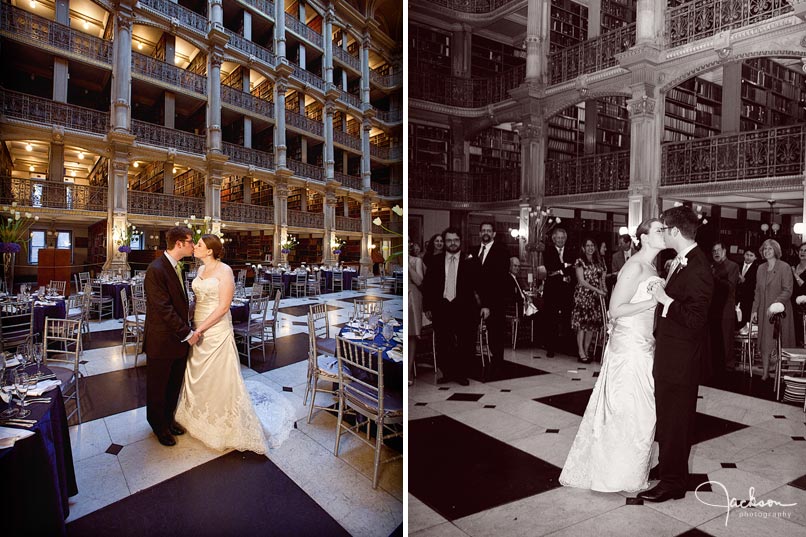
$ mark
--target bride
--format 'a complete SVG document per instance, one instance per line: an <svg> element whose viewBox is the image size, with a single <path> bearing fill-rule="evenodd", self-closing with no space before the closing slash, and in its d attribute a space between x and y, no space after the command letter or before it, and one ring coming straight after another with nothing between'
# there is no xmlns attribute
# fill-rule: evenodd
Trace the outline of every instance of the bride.
<svg viewBox="0 0 806 537"><path fill-rule="evenodd" d="M610 302L609 315L613 323L610 339L603 356L603 364L576 436L559 479L563 485L603 492L637 491L647 489L650 461L656 421L653 377L652 373L655 343L653 334L654 314L657 302L651 293L654 286L662 283L653 264L655 257L665 247L662 224L658 219L647 219L637 228L638 252L629 258L621 270Z"/></svg>
<svg viewBox="0 0 806 537"><path fill-rule="evenodd" d="M232 269L220 260L223 253L222 243L217 236L208 234L202 236L194 248L194 256L204 262L192 284L196 300L194 318L195 331L203 336L191 349L176 413L176 421L185 427L188 433L209 447L219 450L234 449L266 454L268 449L277 447L289 436L294 420L294 409L287 400L259 381L244 381L241 375L238 351L235 343L229 307L234 296L235 284Z"/></svg>

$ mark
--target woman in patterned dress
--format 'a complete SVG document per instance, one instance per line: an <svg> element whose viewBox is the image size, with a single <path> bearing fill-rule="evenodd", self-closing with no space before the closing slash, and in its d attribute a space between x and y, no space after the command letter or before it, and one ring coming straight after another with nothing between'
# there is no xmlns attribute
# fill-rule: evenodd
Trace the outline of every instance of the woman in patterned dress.
<svg viewBox="0 0 806 537"><path fill-rule="evenodd" d="M587 355L587 350L590 345L594 332L603 329L603 322L600 298L606 296L606 289L604 281L605 272L598 252L597 244L589 238L584 241L580 256L575 263L577 282L574 294L574 306L572 312L572 329L577 330L577 340L579 356L578 361L582 363L590 363L591 359Z"/></svg>

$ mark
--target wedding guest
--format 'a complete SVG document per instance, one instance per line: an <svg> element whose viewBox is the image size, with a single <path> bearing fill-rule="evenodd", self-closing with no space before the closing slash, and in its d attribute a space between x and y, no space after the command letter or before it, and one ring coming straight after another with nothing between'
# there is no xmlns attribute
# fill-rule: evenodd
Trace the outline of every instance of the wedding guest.
<svg viewBox="0 0 806 537"><path fill-rule="evenodd" d="M426 270L429 266L435 257L441 255L444 251L444 241L441 234L436 234L428 241L423 259Z"/></svg>
<svg viewBox="0 0 806 537"><path fill-rule="evenodd" d="M419 256L420 248L417 243L409 242L408 274L409 281L408 290L408 311L409 315L407 320L408 342L409 380L409 384L413 384L416 350L416 345L422 329L423 298L420 287L423 283L424 274L423 261Z"/></svg>
<svg viewBox="0 0 806 537"><path fill-rule="evenodd" d="M796 301L797 297L806 295L806 242L799 244L798 251L799 261L793 268L794 286L794 290L791 298L795 313L795 334L797 346L802 347L804 344L804 330L803 319L804 315L801 307L797 306Z"/></svg>
<svg viewBox="0 0 806 537"><path fill-rule="evenodd" d="M573 257L566 247L567 233L562 227L555 227L552 233L552 245L548 246L544 253L544 263L547 275L544 287L544 309L547 322L546 357L553 357L556 351L562 347L570 328L570 321L573 304L574 285L571 280L575 272L573 265L570 261Z"/></svg>
<svg viewBox="0 0 806 537"><path fill-rule="evenodd" d="M479 321L479 302L476 289L478 266L476 260L463 257L461 253L461 234L457 228L447 228L443 234L445 252L433 258L430 269L426 271L423 287L423 309L427 317L432 320L436 338L438 368L444 373L438 384L454 381L463 386L468 386L467 371L470 363L475 357L475 344Z"/></svg>
<svg viewBox="0 0 806 537"><path fill-rule="evenodd" d="M486 322L490 352L490 365L483 373L485 381L494 380L501 371L503 366L503 358L506 336L506 297L507 275L509 268L509 257L507 248L503 242L496 239L496 233L492 222L486 221L481 223L479 232L480 244L476 257L479 266L477 287L482 307L488 309L489 313Z"/></svg>
<svg viewBox="0 0 806 537"><path fill-rule="evenodd" d="M606 241L601 241L599 245L598 254L605 271L605 275L609 273L612 262L608 247Z"/></svg>
<svg viewBox="0 0 806 537"><path fill-rule="evenodd" d="M635 252L634 245L631 236L627 234L623 234L619 236L618 246L618 250L613 253L611 264L612 274L617 275L626 262Z"/></svg>
<svg viewBox="0 0 806 537"><path fill-rule="evenodd" d="M778 242L772 239L767 239L762 244L759 250L762 259L766 261L758 268L752 313L752 322L758 322L758 338L762 359L762 380L767 380L771 369L775 370L777 358L777 344L775 339L773 326L769 321L770 315L769 308L774 303L781 303L785 308L785 316L781 322L781 343L783 347L793 347L795 342L792 305L790 299L792 294L794 282L791 267L781 260L782 251Z"/></svg>
<svg viewBox="0 0 806 537"><path fill-rule="evenodd" d="M603 322L601 300L606 294L604 278L605 272L603 268L595 242L590 238L585 240L579 256L574 264L577 280L576 287L574 291L574 303L572 315L571 326L577 333L578 361L586 364L592 361L587 354L594 332L603 329Z"/></svg>
<svg viewBox="0 0 806 537"><path fill-rule="evenodd" d="M716 242L712 248L712 254L713 262L711 266L714 282L714 290L708 318L710 336L713 372L717 373L725 369L732 370L735 366L734 332L736 321L736 289L740 273L738 265L734 262L727 258L727 250L721 242Z"/></svg>
<svg viewBox="0 0 806 537"><path fill-rule="evenodd" d="M739 305L741 313L741 319L740 324L743 326L750 322L751 318L758 266L756 253L750 247L746 247L743 257L743 263L740 269L740 273L736 291L736 299Z"/></svg>

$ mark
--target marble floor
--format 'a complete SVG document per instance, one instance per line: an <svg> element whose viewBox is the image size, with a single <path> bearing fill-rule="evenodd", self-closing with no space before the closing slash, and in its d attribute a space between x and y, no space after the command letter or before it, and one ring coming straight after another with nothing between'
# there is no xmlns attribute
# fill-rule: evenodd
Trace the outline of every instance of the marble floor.
<svg viewBox="0 0 806 537"><path fill-rule="evenodd" d="M402 297L385 294L372 285L367 291L347 291L314 298L284 298L279 311L279 333L275 352L253 353L251 369L242 356L242 377L260 381L290 401L297 412L296 428L282 446L269 452L268 458L248 453L213 451L188 435L179 436L175 447L160 446L147 424L145 414L145 357L141 354L136 369L133 344L125 355L120 344L121 321L91 322L92 333L80 367L85 376L82 392L82 424L69 427L79 493L70 500L69 535L104 534L126 521L125 534L136 534L136 526L167 505L172 522L161 527L173 535L210 534L211 525L199 534L199 522L215 517L215 528L242 528L237 534L292 534L290 524L265 524L263 531L233 524L238 520L252 520L258 513L290 520L297 516L305 533L383 536L403 533L403 461L383 465L379 486L374 491L371 482L373 451L350 436L343 438L339 457L334 457L335 416L321 410L306 424L308 407L303 405L307 366L307 305L320 300L330 305L331 326L340 326L351 318L353 298L367 295L385 299L385 309L402 319ZM193 494L190 502L186 486L205 488L208 494ZM224 502L225 498L245 498L237 502Z"/></svg>
<svg viewBox="0 0 806 537"><path fill-rule="evenodd" d="M507 367L498 381L483 383L471 378L469 386L435 384L432 370L421 368L416 382L408 391L408 448L407 531L416 536L607 536L806 536L806 416L802 407L775 402L769 386L747 386L747 380L726 381L700 387L696 421L696 441L689 460L692 476L685 499L656 504L644 503L628 493L600 493L561 486L557 480L573 441L601 365L581 365L572 357L560 355L548 359L543 349L506 350ZM728 496L738 500L775 501L776 505L752 508L725 509ZM656 444L652 462L657 461Z"/></svg>

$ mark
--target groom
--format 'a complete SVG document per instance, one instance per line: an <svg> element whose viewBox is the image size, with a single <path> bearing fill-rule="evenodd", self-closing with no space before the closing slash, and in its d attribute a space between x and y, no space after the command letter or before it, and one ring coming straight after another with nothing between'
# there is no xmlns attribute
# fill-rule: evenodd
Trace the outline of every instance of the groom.
<svg viewBox="0 0 806 537"><path fill-rule="evenodd" d="M653 293L658 302L655 333L656 346L653 370L657 419L656 438L659 444L659 483L653 488L638 494L638 498L653 502L684 498L687 487L689 454L692 440L701 364L707 353L707 320L714 284L709 262L694 240L699 221L696 214L689 207L682 206L663 211L662 217L665 245L678 253L672 264L666 286L656 286Z"/></svg>
<svg viewBox="0 0 806 537"><path fill-rule="evenodd" d="M169 230L166 235L168 250L149 265L144 282L147 304L144 332L144 346L147 357L147 419L160 443L166 446L176 445L175 435L184 434L185 430L173 420L183 380L189 348L198 341L200 336L192 330L189 324L189 305L178 263L184 257L192 255L194 246L191 229L183 226L178 226Z"/></svg>

